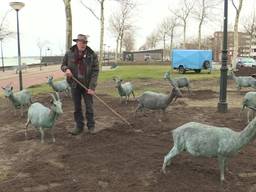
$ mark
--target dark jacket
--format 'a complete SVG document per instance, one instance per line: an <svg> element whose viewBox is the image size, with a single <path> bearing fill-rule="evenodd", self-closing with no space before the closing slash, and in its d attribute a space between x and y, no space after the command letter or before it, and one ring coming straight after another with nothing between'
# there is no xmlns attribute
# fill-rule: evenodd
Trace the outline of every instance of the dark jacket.
<svg viewBox="0 0 256 192"><path fill-rule="evenodd" d="M98 60L97 56L91 48L87 46L86 49L86 56L83 60L83 61L86 66L85 81L85 85L87 88L95 90L95 89L97 85L97 80L99 71L99 67ZM77 78L78 74L78 66L79 65L75 64L75 49L77 49L77 45L75 45L71 47L69 51L67 51L63 59L62 66L61 64L61 69L64 73L66 70L66 69L70 69L73 75L73 76ZM76 86L76 82L71 79L69 79L68 82L72 87L75 87Z"/></svg>

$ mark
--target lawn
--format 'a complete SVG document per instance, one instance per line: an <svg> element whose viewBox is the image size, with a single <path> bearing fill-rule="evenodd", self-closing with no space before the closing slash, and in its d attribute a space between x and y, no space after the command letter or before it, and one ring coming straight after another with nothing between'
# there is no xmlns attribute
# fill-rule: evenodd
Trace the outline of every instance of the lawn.
<svg viewBox="0 0 256 192"><path fill-rule="evenodd" d="M220 74L219 70L215 70L210 74L209 75L207 71L203 71L200 73L196 73L193 71L189 71L185 73L187 74L179 74L176 70L172 71L169 65L123 65L125 66L120 66L112 70L100 72L99 77L99 84L103 82L110 81L112 80L114 76L117 76L121 78L125 81L140 80L158 80L163 79L163 76L164 72L171 70L172 72L173 77L178 77L185 76L194 81L195 80L206 80L219 78ZM45 83L43 84L30 86L28 89L32 92L33 95L37 95L41 93L51 92L53 90ZM114 85L112 90L112 87L108 92L108 94L113 95L117 95L115 94ZM101 93L105 91L104 88L101 92ZM143 91L139 90L139 93Z"/></svg>

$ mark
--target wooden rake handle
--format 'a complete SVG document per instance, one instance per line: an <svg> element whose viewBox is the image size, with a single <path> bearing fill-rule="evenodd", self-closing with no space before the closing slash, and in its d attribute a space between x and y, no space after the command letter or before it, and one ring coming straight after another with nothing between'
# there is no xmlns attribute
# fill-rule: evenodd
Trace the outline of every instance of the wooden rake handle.
<svg viewBox="0 0 256 192"><path fill-rule="evenodd" d="M131 127L131 124L123 117L113 109L107 104L99 97L95 94L92 95L97 99L106 107L113 113L118 117L129 126ZM73 76L72 75L72 79L76 82L87 91L89 89L84 85L77 79Z"/></svg>

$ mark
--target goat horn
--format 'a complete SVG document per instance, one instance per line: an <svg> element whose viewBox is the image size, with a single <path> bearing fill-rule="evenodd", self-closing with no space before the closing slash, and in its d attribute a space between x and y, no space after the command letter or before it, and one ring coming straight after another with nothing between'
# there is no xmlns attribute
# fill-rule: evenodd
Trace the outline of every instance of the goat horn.
<svg viewBox="0 0 256 192"><path fill-rule="evenodd" d="M56 100L56 98L55 97L51 92L50 95L53 99L55 102Z"/></svg>
<svg viewBox="0 0 256 192"><path fill-rule="evenodd" d="M55 93L57 100L61 100L60 99L58 92L55 92Z"/></svg>

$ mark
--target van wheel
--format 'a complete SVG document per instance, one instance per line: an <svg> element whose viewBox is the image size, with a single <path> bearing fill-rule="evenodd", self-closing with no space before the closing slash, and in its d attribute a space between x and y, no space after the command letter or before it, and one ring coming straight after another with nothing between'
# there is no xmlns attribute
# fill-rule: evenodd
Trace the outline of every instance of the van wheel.
<svg viewBox="0 0 256 192"><path fill-rule="evenodd" d="M206 69L210 68L210 62L208 61L204 61L203 66L204 69Z"/></svg>
<svg viewBox="0 0 256 192"><path fill-rule="evenodd" d="M186 72L186 71L183 66L179 66L178 70L179 72L180 73L185 74Z"/></svg>

